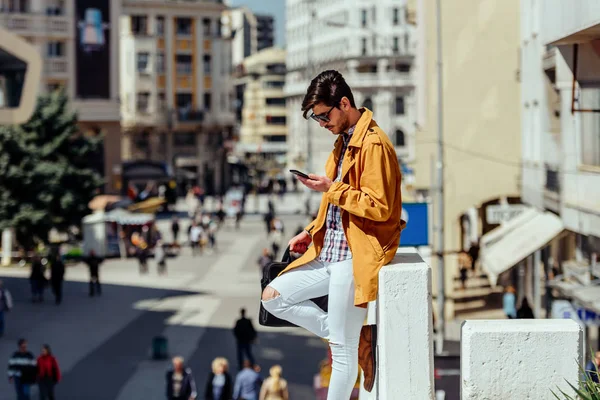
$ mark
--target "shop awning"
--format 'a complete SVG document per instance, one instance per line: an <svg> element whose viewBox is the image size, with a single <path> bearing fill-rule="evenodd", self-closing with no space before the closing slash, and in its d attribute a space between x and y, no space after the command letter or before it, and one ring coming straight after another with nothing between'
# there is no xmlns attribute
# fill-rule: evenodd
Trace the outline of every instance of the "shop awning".
<svg viewBox="0 0 600 400"><path fill-rule="evenodd" d="M514 218L482 236L480 246L480 256L481 264L486 271L492 285L496 285L498 276L508 270L533 253L546 245L564 230L562 220L554 214L537 210L533 208L529 208Z"/></svg>

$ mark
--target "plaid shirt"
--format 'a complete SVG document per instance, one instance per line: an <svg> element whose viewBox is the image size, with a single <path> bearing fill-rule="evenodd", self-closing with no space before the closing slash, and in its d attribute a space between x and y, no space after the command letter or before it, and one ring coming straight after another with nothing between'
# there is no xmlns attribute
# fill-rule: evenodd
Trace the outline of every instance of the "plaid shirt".
<svg viewBox="0 0 600 400"><path fill-rule="evenodd" d="M353 258L342 226L341 210L337 205L329 204L326 219L326 229L323 247L320 254L320 260L324 262L338 262ZM345 153L348 147L351 136L354 133L355 125L349 129L347 134L343 134L343 144L337 167L337 172L335 182L341 181L342 176L342 165Z"/></svg>

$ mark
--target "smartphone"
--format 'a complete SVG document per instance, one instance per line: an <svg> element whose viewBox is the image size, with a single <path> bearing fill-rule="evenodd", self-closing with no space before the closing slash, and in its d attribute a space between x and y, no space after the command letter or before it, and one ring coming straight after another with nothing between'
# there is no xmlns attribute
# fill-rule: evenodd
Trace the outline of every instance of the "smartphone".
<svg viewBox="0 0 600 400"><path fill-rule="evenodd" d="M310 179L310 177L306 174L300 171L294 169L290 169L289 171L294 174L298 176L302 177L306 179Z"/></svg>

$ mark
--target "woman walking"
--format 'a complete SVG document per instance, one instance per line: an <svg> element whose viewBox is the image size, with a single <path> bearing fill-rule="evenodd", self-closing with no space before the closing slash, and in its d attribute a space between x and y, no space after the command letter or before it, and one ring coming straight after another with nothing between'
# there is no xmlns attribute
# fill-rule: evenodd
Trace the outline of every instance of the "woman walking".
<svg viewBox="0 0 600 400"><path fill-rule="evenodd" d="M222 357L218 357L213 360L212 365L212 371L209 375L205 390L205 400L232 400L233 384L232 379L228 371L228 360Z"/></svg>
<svg viewBox="0 0 600 400"><path fill-rule="evenodd" d="M57 360L52 354L48 344L43 345L41 354L37 360L38 375L37 379L39 388L40 400L55 400L54 391L54 387L61 380L61 375Z"/></svg>
<svg viewBox="0 0 600 400"><path fill-rule="evenodd" d="M261 388L259 400L289 400L289 395L288 388L286 380L282 378L282 367L279 365L275 365L270 368L270 377L265 380Z"/></svg>

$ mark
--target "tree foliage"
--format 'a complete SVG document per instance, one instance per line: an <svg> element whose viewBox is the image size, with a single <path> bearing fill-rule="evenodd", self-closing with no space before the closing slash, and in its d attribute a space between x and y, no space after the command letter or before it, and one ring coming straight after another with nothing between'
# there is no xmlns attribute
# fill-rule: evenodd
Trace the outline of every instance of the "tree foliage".
<svg viewBox="0 0 600 400"><path fill-rule="evenodd" d="M30 249L37 240L46 242L50 228L63 230L73 225L79 225L82 217L90 212L87 205L103 182L99 173L90 167L90 161L100 153L102 138L85 136L79 132L77 125L77 115L68 109L68 99L63 91L56 92L38 97L36 108L30 120L23 125L0 126L0 229L11 227L15 229L17 241L24 247Z"/></svg>

